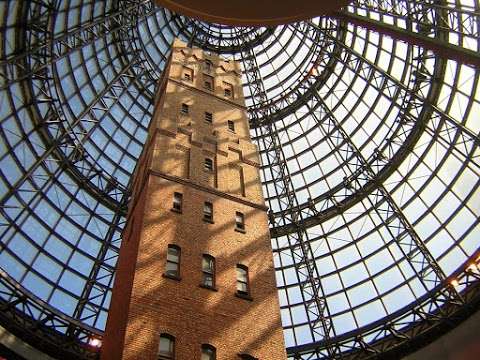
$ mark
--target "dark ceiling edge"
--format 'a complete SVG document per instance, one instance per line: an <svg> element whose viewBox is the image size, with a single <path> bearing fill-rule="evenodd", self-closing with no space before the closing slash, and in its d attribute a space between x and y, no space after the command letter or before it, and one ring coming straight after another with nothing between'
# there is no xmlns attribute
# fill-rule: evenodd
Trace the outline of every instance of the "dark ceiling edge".
<svg viewBox="0 0 480 360"><path fill-rule="evenodd" d="M432 293L428 293L411 306L396 311L383 322L380 320L330 340L346 347L348 343L357 342L365 346L355 346L362 349L342 352L341 358L346 360L361 359L392 360L401 358L414 352L437 340L443 335L454 329L473 314L480 310L480 275L468 269L462 272L458 272L458 277L466 288L458 295L464 301L460 302L450 299L442 299L452 286L450 277L445 285L437 287L437 298L431 297ZM325 349L325 342L319 342L286 348L288 355L296 355L318 353ZM375 330L380 331L382 325L385 330L390 329L393 335L387 336L378 341L366 344L363 340L363 335L369 336ZM399 330L393 329L396 320L409 317L408 314L415 315L422 319L414 324ZM437 304L443 301L444 303L434 312L420 314L421 310L434 302Z"/></svg>
<svg viewBox="0 0 480 360"><path fill-rule="evenodd" d="M0 300L0 324L8 331L26 343L47 354L60 360L96 360L98 356L98 348L88 345L88 340L94 338L101 338L102 332L92 328L62 313L44 302L18 284L4 272L0 269L0 289L4 295L8 295L9 301ZM55 330L55 328L62 329L65 333Z"/></svg>

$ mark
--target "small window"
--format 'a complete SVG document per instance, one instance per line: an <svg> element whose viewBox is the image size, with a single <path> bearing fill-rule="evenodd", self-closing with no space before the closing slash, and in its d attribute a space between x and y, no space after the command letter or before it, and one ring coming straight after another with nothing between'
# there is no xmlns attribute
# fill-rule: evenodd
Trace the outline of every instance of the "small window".
<svg viewBox="0 0 480 360"><path fill-rule="evenodd" d="M240 212L236 212L235 221L235 223L236 229L241 231L245 231L244 214Z"/></svg>
<svg viewBox="0 0 480 360"><path fill-rule="evenodd" d="M212 113L206 112L205 113L205 121L211 124L213 120L213 118Z"/></svg>
<svg viewBox="0 0 480 360"><path fill-rule="evenodd" d="M206 202L204 203L203 214L203 220L209 222L213 222L213 206L210 202Z"/></svg>
<svg viewBox="0 0 480 360"><path fill-rule="evenodd" d="M204 88L210 91L212 91L214 87L213 84L213 77L206 75L204 75Z"/></svg>
<svg viewBox="0 0 480 360"><path fill-rule="evenodd" d="M203 255L202 262L202 285L209 288L214 288L215 286L215 258L209 255Z"/></svg>
<svg viewBox="0 0 480 360"><path fill-rule="evenodd" d="M211 345L207 344L203 344L201 348L201 360L216 360L216 348Z"/></svg>
<svg viewBox="0 0 480 360"><path fill-rule="evenodd" d="M183 79L186 81L191 82L193 79L193 69L187 67L183 67Z"/></svg>
<svg viewBox="0 0 480 360"><path fill-rule="evenodd" d="M167 258L166 268L165 275L172 277L179 278L180 274L180 259L181 251L180 247L179 247L175 245L168 245Z"/></svg>
<svg viewBox="0 0 480 360"><path fill-rule="evenodd" d="M225 97L233 98L233 88L232 84L225 82L223 82L224 94Z"/></svg>
<svg viewBox="0 0 480 360"><path fill-rule="evenodd" d="M174 359L175 353L175 338L172 336L168 334L161 334L160 337L159 345L158 350L158 360L169 360Z"/></svg>
<svg viewBox="0 0 480 360"><path fill-rule="evenodd" d="M228 129L233 132L235 132L235 125L234 121L230 120L228 120Z"/></svg>
<svg viewBox="0 0 480 360"><path fill-rule="evenodd" d="M209 60L205 60L204 67L204 71L208 73L211 73L213 67L213 63Z"/></svg>
<svg viewBox="0 0 480 360"><path fill-rule="evenodd" d="M205 158L204 165L204 170L207 171L213 171L213 160L210 158Z"/></svg>
<svg viewBox="0 0 480 360"><path fill-rule="evenodd" d="M180 193L176 192L174 193L173 204L172 209L178 212L181 212L182 210L183 195Z"/></svg>
<svg viewBox="0 0 480 360"><path fill-rule="evenodd" d="M189 106L187 104L183 103L182 102L181 109L181 114L184 115L188 115L189 113Z"/></svg>
<svg viewBox="0 0 480 360"><path fill-rule="evenodd" d="M245 295L249 295L249 291L248 272L248 267L239 264L236 269L237 275L237 293L240 294Z"/></svg>

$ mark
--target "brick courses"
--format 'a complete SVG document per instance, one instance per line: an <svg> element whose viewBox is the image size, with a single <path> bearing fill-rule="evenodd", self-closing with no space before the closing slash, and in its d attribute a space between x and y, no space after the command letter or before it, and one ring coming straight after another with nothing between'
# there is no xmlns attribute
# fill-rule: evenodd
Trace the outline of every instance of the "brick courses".
<svg viewBox="0 0 480 360"><path fill-rule="evenodd" d="M147 144L136 171L131 204L123 241L101 358L105 359L156 359L160 333L167 333L175 337L176 359L195 360L200 358L201 344L210 344L216 348L217 359L239 359L238 353L248 353L262 360L286 360L274 274L267 218L258 172L259 160L255 145L251 144L242 91L239 65L203 53L199 50L186 48L184 44L176 39L168 70L169 76L163 79ZM181 281L164 277L167 247L170 243L181 247L180 273ZM202 280L201 263L203 254L208 254L216 258L216 291L199 286ZM236 296L236 264L248 266L252 301ZM213 64L210 76L214 77L215 86L212 92L203 88L204 63L208 59ZM211 202L214 208L213 223L203 221L203 205L205 201ZM173 192L183 193L182 213L172 212ZM245 233L235 231L235 214L238 210L245 215ZM233 85L233 100L224 96L223 81ZM206 157L213 159L214 171L204 171L204 161ZM182 115L180 111L182 103L189 104L189 115ZM193 69L193 81L184 80L182 74ZM227 120L235 121L235 134L228 129ZM205 111L213 114L212 124L205 121Z"/></svg>

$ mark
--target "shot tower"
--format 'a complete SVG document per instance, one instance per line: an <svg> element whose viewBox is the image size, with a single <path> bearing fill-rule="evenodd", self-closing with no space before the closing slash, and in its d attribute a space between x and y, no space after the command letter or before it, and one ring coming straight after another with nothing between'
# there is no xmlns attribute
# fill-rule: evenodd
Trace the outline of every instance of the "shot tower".
<svg viewBox="0 0 480 360"><path fill-rule="evenodd" d="M247 359L278 360L286 358L274 275L267 216L259 176L259 160L256 146L251 142L241 83L241 70L237 63L191 48L176 40L159 89L148 141L135 175L135 180L102 351L102 359L203 359Z"/></svg>

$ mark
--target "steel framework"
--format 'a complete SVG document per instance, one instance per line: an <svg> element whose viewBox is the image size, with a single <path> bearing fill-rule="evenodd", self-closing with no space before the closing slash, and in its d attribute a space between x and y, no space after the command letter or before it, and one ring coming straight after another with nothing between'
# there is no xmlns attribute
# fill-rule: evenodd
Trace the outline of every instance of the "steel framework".
<svg viewBox="0 0 480 360"><path fill-rule="evenodd" d="M0 301L2 326L52 356L85 359L98 357L98 349L89 345L91 339L101 337L105 322L134 168L143 148L152 111L156 84L163 70L174 37L244 64L244 87L251 123L251 136L259 147L264 194L270 210L271 235L287 350L292 359L344 358L353 359L398 357L433 340L475 311L479 306L480 232L480 129L476 115L480 109L480 2L380 0L356 1L330 16L272 28L239 28L206 23L154 7L151 1L33 0L0 3L2 41L0 47Z"/></svg>

